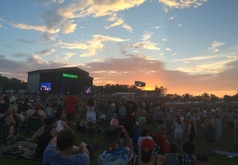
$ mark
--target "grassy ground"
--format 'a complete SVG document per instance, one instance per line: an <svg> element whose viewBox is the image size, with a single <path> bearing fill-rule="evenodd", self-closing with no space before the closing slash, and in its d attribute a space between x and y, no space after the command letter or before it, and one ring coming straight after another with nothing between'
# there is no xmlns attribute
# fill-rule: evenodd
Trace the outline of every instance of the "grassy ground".
<svg viewBox="0 0 238 165"><path fill-rule="evenodd" d="M86 133L80 133L76 131L75 130L76 136L76 144L78 144L83 141L89 144L98 141L100 145L98 153L96 157L96 158L91 160L90 165L96 165L97 159L97 157L106 147L104 142L103 133L98 132L92 137L91 137ZM34 159L17 158L13 158L2 156L0 156L0 165L41 165L42 163ZM214 156L209 156L210 162L211 165L237 165L238 163L238 158L229 158L225 156L213 155ZM196 153L207 153L209 149L208 145L205 140L203 136L203 132L202 128L198 127L198 137L195 142L196 148L195 154ZM231 151L238 152L238 148L236 147L237 148L232 147L233 138L233 134L231 130L228 130L224 129L223 136L223 142L222 149L226 151ZM155 130L154 126L149 126L152 134ZM105 129L105 124L98 124L101 129Z"/></svg>

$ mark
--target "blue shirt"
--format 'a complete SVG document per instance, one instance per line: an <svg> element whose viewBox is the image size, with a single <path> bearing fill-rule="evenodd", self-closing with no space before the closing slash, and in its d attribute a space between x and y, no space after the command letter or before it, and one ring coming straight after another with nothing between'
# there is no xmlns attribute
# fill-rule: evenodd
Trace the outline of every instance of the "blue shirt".
<svg viewBox="0 0 238 165"><path fill-rule="evenodd" d="M89 156L87 154L83 153L74 154L69 157L65 158L62 158L59 154L59 152L53 144L48 144L48 145L44 151L43 158L43 165L89 165L90 161Z"/></svg>
<svg viewBox="0 0 238 165"><path fill-rule="evenodd" d="M110 150L106 150L99 156L98 161L98 165L126 165L132 160L134 156L134 152L127 147L120 147L116 149L111 151Z"/></svg>

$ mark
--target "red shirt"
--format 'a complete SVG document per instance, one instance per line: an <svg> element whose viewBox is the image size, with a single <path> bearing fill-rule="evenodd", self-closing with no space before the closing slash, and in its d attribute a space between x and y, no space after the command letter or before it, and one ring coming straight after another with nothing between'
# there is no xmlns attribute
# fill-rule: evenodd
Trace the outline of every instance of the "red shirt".
<svg viewBox="0 0 238 165"><path fill-rule="evenodd" d="M165 133L159 132L155 134L154 133L153 137L157 145L160 147L161 151L163 151L164 143L165 145L166 138L164 134Z"/></svg>
<svg viewBox="0 0 238 165"><path fill-rule="evenodd" d="M76 96L72 95L69 95L65 97L64 102L64 103L66 107L66 113L75 113L76 111L76 106L78 102L78 98Z"/></svg>

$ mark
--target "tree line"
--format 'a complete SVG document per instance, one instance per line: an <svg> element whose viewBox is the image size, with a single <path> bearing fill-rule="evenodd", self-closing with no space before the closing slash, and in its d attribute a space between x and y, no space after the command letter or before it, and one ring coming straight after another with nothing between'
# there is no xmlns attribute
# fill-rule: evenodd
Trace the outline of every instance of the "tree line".
<svg viewBox="0 0 238 165"><path fill-rule="evenodd" d="M221 98L220 98L213 94L204 93L200 95L194 96L188 93L181 95L175 94L177 93L171 94L166 94L166 90L167 89L162 86L161 87L157 87L152 91L147 91L147 95L149 96L158 97L163 97L163 100L167 101L178 102L208 102L228 101L226 102L237 101L238 103L238 93L232 96L226 95L225 95ZM113 94L117 92L132 92L138 95L145 95L145 91L141 88L136 86L137 85L116 84L108 84L104 85L98 86L93 86L92 94ZM19 91L20 90L27 90L27 82L14 78L10 78L3 76L0 73L0 92L4 93L7 90Z"/></svg>

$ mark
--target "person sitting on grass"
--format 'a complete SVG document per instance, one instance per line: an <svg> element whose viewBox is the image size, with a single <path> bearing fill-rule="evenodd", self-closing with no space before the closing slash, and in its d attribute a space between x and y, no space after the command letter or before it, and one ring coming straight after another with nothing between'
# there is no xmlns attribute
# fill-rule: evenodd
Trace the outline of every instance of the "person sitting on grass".
<svg viewBox="0 0 238 165"><path fill-rule="evenodd" d="M46 118L44 122L44 126L40 127L34 134L31 138L31 141L36 142L38 144L35 152L35 157L40 160L44 159L43 158L43 154L44 150L52 138L57 136L58 131L56 129L56 119L52 117L50 118Z"/></svg>
<svg viewBox="0 0 238 165"><path fill-rule="evenodd" d="M176 153L177 151L177 145L175 143L171 143L170 145L170 149L169 153L166 153L165 155L165 159L163 165L180 165L181 161L181 155Z"/></svg>
<svg viewBox="0 0 238 165"><path fill-rule="evenodd" d="M43 123L46 117L46 112L45 114L44 108L39 101L36 101L33 106L33 109L29 110L28 110L27 114L27 118L40 118L42 122Z"/></svg>
<svg viewBox="0 0 238 165"><path fill-rule="evenodd" d="M135 157L134 161L134 165L162 165L164 161L164 156L160 155L153 155L153 151L155 146L155 141L154 143L153 139L150 139L146 138L148 139L143 139L141 143L141 155Z"/></svg>
<svg viewBox="0 0 238 165"><path fill-rule="evenodd" d="M103 153L99 155L97 164L100 165L117 165L121 164L122 165L126 165L130 163L134 156L133 147L133 146L132 142L126 130L123 125L122 127L121 125L117 127L113 126L109 126L105 131L105 140L108 147ZM126 146L121 146L120 147L119 142L121 135L122 134L123 134L125 138L126 142Z"/></svg>
<svg viewBox="0 0 238 165"><path fill-rule="evenodd" d="M21 113L17 113L17 106L13 105L10 105L8 114L14 115L13 116L13 117L15 121L16 125L15 123L15 132L16 130L15 135L17 135L19 133L22 128L24 128L25 122L25 116Z"/></svg>
<svg viewBox="0 0 238 165"><path fill-rule="evenodd" d="M86 119L84 115L81 115L80 118L80 120L77 124L77 129L78 131L83 133L86 132L87 132L87 123Z"/></svg>
<svg viewBox="0 0 238 165"><path fill-rule="evenodd" d="M195 165L196 160L196 156L194 154L195 150L195 146L194 144L190 142L187 142L183 144L183 150L184 154L183 152L181 160L181 165Z"/></svg>
<svg viewBox="0 0 238 165"><path fill-rule="evenodd" d="M209 159L207 155L203 154L201 154L197 155L197 156L195 165L210 165Z"/></svg>
<svg viewBox="0 0 238 165"><path fill-rule="evenodd" d="M87 148L87 145L83 142L81 142L79 146L75 146L74 144L75 140L75 135L72 130L68 128L69 129L64 129L58 133L57 137L53 138L48 145L44 151L43 156L43 165L77 165L75 164L82 165L89 165L90 163L89 152Z"/></svg>
<svg viewBox="0 0 238 165"><path fill-rule="evenodd" d="M62 129L69 128L68 124L66 122L62 120L61 119L61 113L60 112L56 112L55 115L56 121L57 119L57 124L56 129L58 132L62 130Z"/></svg>
<svg viewBox="0 0 238 165"><path fill-rule="evenodd" d="M16 122L14 118L9 109L9 104L5 102L4 102L0 104L0 123L1 123L6 125L6 137L5 137L7 142L5 143L11 143L11 141L15 132L15 128Z"/></svg>

